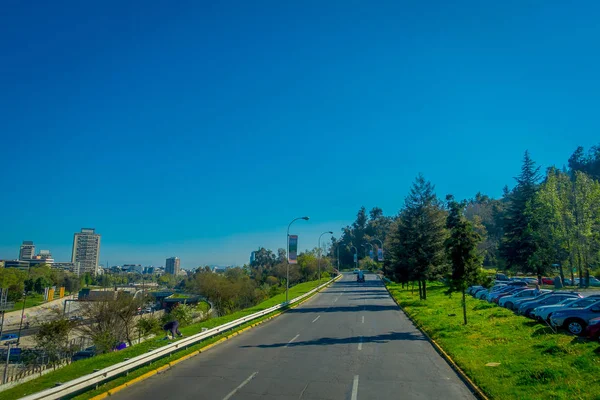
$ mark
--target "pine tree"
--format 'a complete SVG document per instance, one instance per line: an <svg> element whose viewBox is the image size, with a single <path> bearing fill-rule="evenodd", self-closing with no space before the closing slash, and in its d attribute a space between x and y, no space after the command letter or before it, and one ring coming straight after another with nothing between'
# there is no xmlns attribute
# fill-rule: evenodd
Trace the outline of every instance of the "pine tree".
<svg viewBox="0 0 600 400"><path fill-rule="evenodd" d="M447 196L449 214L446 221L446 226L451 235L445 240L446 253L451 264L452 270L449 286L447 293L458 292L462 293L462 302L464 323L466 326L467 322L465 291L468 286L477 282L481 271L482 261L477 248L481 238L475 231L472 224L463 215L463 210L466 204L455 201L452 195Z"/></svg>
<svg viewBox="0 0 600 400"><path fill-rule="evenodd" d="M428 279L435 279L443 275L445 266L444 259L444 241L446 237L445 222L445 213L434 191L434 186L419 175L412 187L409 195L405 201L405 206L398 219L390 238L392 249L395 270L401 281L417 280L421 299L427 299L426 283Z"/></svg>
<svg viewBox="0 0 600 400"><path fill-rule="evenodd" d="M504 216L504 234L500 248L500 253L506 263L507 268L520 271L529 272L529 259L535 251L535 238L529 228L531 217L527 212L527 205L534 197L537 190L537 183L540 179L539 174L539 167L535 167L535 163L530 157L527 150L525 153L520 175L516 178L517 184L513 191L509 194L509 203Z"/></svg>

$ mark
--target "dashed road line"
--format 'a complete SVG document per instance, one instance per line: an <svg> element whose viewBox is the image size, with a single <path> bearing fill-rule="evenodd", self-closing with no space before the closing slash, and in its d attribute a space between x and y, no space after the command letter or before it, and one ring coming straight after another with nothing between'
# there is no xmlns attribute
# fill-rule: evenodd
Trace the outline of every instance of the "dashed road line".
<svg viewBox="0 0 600 400"><path fill-rule="evenodd" d="M364 323L364 316L362 316L362 323ZM314 322L314 321L313 320L313 322Z"/></svg>
<svg viewBox="0 0 600 400"><path fill-rule="evenodd" d="M285 347L287 347L299 337L299 334L297 335L288 342Z"/></svg>
<svg viewBox="0 0 600 400"><path fill-rule="evenodd" d="M222 399L225 400L229 400L237 391L243 387L253 379L258 373L258 371L257 371L252 374L244 381L237 387L226 396Z"/></svg>
<svg viewBox="0 0 600 400"><path fill-rule="evenodd" d="M316 317L312 322L313 323L317 321L320 317L320 315Z"/></svg>
<svg viewBox="0 0 600 400"><path fill-rule="evenodd" d="M357 395L359 379L359 375L355 375L354 378L353 382L352 391L351 400L357 400Z"/></svg>
<svg viewBox="0 0 600 400"><path fill-rule="evenodd" d="M361 335L359 338L358 350L360 350L358 351L362 350L362 344L363 338Z"/></svg>

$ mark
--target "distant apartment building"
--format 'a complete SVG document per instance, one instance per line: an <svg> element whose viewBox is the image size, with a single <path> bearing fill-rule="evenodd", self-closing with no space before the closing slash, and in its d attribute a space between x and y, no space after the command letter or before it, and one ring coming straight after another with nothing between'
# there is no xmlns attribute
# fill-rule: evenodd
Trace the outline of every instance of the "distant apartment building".
<svg viewBox="0 0 600 400"><path fill-rule="evenodd" d="M33 241L23 241L22 245L20 247L19 258L17 259L22 260L29 260L33 258L35 253L35 246Z"/></svg>
<svg viewBox="0 0 600 400"><path fill-rule="evenodd" d="M101 235L95 233L95 229L89 228L82 228L80 233L74 233L74 237L72 253L72 263L79 263L79 273L81 274L90 273L95 276L98 272L100 248L100 241Z"/></svg>
<svg viewBox="0 0 600 400"><path fill-rule="evenodd" d="M80 270L80 263L78 262L72 263L74 262L55 262L50 266L54 269L64 270L72 272L76 274L76 275L80 275L79 268Z"/></svg>
<svg viewBox="0 0 600 400"><path fill-rule="evenodd" d="M180 259L177 257L172 257L166 259L165 273L168 273L174 275L178 275L180 271Z"/></svg>
<svg viewBox="0 0 600 400"><path fill-rule="evenodd" d="M144 269L144 267L142 265L138 264L125 264L121 266L122 272L139 273L143 273Z"/></svg>
<svg viewBox="0 0 600 400"><path fill-rule="evenodd" d="M30 266L34 266L38 265L45 264L51 265L54 264L54 260L50 251L48 250L40 250L39 254L34 256L29 260Z"/></svg>

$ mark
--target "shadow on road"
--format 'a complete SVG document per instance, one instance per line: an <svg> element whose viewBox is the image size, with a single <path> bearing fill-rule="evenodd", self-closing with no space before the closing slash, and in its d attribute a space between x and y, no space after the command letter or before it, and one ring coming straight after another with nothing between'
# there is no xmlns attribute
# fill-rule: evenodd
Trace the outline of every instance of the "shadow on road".
<svg viewBox="0 0 600 400"><path fill-rule="evenodd" d="M390 332L390 333L372 336L339 338L327 338L327 337L314 340L304 341L300 341L289 343L282 343L264 344L253 346L247 345L239 347L243 348L266 348L289 347L312 346L323 346L341 344L370 343L386 343L391 341L406 340L412 340L419 341L426 340L422 334L415 332Z"/></svg>

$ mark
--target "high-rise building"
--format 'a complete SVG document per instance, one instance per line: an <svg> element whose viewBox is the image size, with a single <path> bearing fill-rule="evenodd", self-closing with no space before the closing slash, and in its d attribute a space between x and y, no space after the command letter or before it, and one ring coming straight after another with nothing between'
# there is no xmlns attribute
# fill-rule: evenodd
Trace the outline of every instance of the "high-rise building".
<svg viewBox="0 0 600 400"><path fill-rule="evenodd" d="M20 246L19 259L20 260L28 260L32 259L35 253L35 246L33 242L34 241L23 241L22 245Z"/></svg>
<svg viewBox="0 0 600 400"><path fill-rule="evenodd" d="M177 257L166 258L165 272L174 275L178 275L180 270L180 259Z"/></svg>
<svg viewBox="0 0 600 400"><path fill-rule="evenodd" d="M82 228L80 233L74 233L74 239L72 253L72 263L79 263L79 273L84 274L88 272L94 275L98 273L99 258L100 250L100 241L101 235L95 233L95 229L89 228Z"/></svg>

